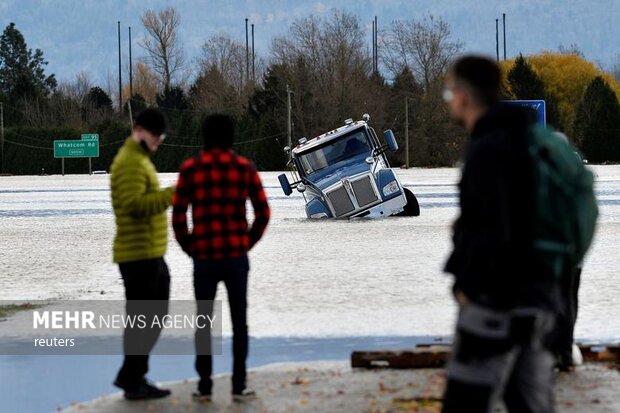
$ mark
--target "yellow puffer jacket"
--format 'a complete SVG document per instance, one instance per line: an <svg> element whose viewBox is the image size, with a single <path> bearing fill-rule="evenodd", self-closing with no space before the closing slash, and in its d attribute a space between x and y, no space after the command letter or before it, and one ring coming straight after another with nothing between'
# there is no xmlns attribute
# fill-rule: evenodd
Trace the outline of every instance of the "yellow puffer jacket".
<svg viewBox="0 0 620 413"><path fill-rule="evenodd" d="M159 183L155 168L148 153L132 138L128 138L115 157L111 166L111 194L117 229L113 250L115 263L121 263L163 257L167 249L168 227L166 210L171 205L174 188L160 189Z"/></svg>

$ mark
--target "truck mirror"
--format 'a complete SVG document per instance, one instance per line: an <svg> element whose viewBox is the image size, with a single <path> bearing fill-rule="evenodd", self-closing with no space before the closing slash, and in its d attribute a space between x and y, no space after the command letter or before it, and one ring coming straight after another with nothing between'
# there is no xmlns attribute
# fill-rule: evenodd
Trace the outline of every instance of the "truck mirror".
<svg viewBox="0 0 620 413"><path fill-rule="evenodd" d="M394 152L399 149L398 148L398 144L392 130L388 129L389 130L384 131L384 137L386 141L389 150L393 152Z"/></svg>
<svg viewBox="0 0 620 413"><path fill-rule="evenodd" d="M278 176L278 178L280 184L285 195L289 196L292 192L292 188L285 174L282 174Z"/></svg>
<svg viewBox="0 0 620 413"><path fill-rule="evenodd" d="M365 157L365 162L370 165L372 165L374 162L374 157L370 156L366 158Z"/></svg>
<svg viewBox="0 0 620 413"><path fill-rule="evenodd" d="M296 188L297 188L298 192L302 193L306 191L306 187L303 183L299 183Z"/></svg>
<svg viewBox="0 0 620 413"><path fill-rule="evenodd" d="M284 149L283 149L286 154L289 154L291 152L291 148L289 146L285 146Z"/></svg>

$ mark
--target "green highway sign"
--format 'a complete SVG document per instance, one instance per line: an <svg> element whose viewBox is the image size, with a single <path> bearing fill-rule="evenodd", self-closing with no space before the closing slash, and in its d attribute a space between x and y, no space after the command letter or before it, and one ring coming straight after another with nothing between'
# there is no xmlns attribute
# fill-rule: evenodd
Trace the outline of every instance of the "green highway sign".
<svg viewBox="0 0 620 413"><path fill-rule="evenodd" d="M54 140L54 158L82 158L99 157L99 141L83 140Z"/></svg>
<svg viewBox="0 0 620 413"><path fill-rule="evenodd" d="M81 140L84 141L99 141L99 135L97 134L82 134L81 136Z"/></svg>

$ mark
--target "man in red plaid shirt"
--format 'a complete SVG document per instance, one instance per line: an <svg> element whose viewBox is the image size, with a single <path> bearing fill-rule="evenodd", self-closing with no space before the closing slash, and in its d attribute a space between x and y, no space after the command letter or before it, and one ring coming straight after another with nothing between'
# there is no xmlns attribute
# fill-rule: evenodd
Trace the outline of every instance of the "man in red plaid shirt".
<svg viewBox="0 0 620 413"><path fill-rule="evenodd" d="M233 367L232 386L233 398L237 400L254 396L254 392L246 386L246 361L248 350L247 305L247 282L249 265L247 253L262 237L270 217L270 210L260 178L253 164L233 151L234 124L230 117L223 115L210 115L203 124L204 151L182 164L173 202L173 227L176 238L182 248L194 261L194 286L199 314L211 315L212 309L211 301L215 299L218 282L223 281L227 289L233 328ZM210 353L211 337L209 328L203 328L196 331L196 368L200 378L197 392L193 397L200 401L210 400L212 387L212 357ZM255 218L250 228L246 218L246 202L249 197L253 207ZM192 208L193 231L189 232L187 222L187 211L190 204Z"/></svg>

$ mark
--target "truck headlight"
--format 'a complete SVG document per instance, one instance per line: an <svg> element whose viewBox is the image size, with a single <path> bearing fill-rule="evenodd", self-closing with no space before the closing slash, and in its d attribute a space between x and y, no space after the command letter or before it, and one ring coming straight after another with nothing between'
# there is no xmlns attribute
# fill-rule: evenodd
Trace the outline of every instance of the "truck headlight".
<svg viewBox="0 0 620 413"><path fill-rule="evenodd" d="M385 185L382 189L383 194L384 196L388 196L395 193L399 191L399 186L396 180L394 180Z"/></svg>

